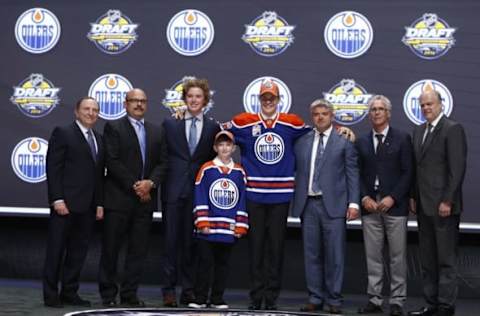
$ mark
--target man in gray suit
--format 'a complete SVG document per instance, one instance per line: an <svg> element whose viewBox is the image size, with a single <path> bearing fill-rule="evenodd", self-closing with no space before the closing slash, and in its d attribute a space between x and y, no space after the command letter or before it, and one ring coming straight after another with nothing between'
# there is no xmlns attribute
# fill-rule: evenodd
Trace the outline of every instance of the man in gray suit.
<svg viewBox="0 0 480 316"><path fill-rule="evenodd" d="M423 279L423 292L428 306L416 311L409 312L409 315L437 315L441 316L454 315L455 305L458 290L457 285L457 260L460 214L462 210L462 185L466 168L466 161L467 149L466 138L462 125L448 118L443 114L441 96L437 91L430 90L422 93L419 99L422 112L427 122L415 128L413 135L414 151L416 167L416 184L411 205L411 210L417 213L420 249L420 255Z"/></svg>
<svg viewBox="0 0 480 316"><path fill-rule="evenodd" d="M311 115L315 127L312 131L298 139L295 145L296 167L295 193L293 208L293 215L301 218L303 239L306 276L309 295L309 301L300 311L311 312L323 310L324 302L327 306L327 311L333 314L340 314L342 301L341 290L343 279L344 266L346 225L345 219L350 220L357 218L359 214L359 173L357 165L357 153L352 143L335 132L332 123L334 116L333 105L326 100L315 100L310 106Z"/></svg>

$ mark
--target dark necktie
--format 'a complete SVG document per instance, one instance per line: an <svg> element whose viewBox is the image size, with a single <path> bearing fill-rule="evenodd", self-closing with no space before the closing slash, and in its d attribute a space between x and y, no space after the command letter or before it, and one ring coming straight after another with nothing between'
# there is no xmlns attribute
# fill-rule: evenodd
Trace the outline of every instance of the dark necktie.
<svg viewBox="0 0 480 316"><path fill-rule="evenodd" d="M382 134L375 134L375 136L377 139L377 144L376 146L375 153L378 155L381 150L382 150L383 146L384 145L382 140L383 140L384 135Z"/></svg>
<svg viewBox="0 0 480 316"><path fill-rule="evenodd" d="M87 132L87 141L89 145L91 153L91 154L95 162L96 162L97 154L95 144L93 137L93 133L90 128Z"/></svg>
<svg viewBox="0 0 480 316"><path fill-rule="evenodd" d="M429 139L430 139L433 126L431 123L428 123L427 126L427 133L422 143L422 148L427 144L428 144Z"/></svg>
<svg viewBox="0 0 480 316"><path fill-rule="evenodd" d="M192 117L191 119L191 123L189 133L188 143L189 147L190 154L193 155L194 152L197 144L197 131L196 122L199 120L195 117Z"/></svg>
<svg viewBox="0 0 480 316"><path fill-rule="evenodd" d="M320 166L321 160L323 156L325 147L324 146L323 137L325 136L322 132L319 136L319 141L316 154L314 166L314 170L312 184L312 191L315 193L319 193L317 192L321 191L320 184Z"/></svg>

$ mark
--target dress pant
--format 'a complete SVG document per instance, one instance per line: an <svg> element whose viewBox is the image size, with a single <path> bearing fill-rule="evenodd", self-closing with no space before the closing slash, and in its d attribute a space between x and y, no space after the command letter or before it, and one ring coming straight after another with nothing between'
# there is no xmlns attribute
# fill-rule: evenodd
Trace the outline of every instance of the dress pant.
<svg viewBox="0 0 480 316"><path fill-rule="evenodd" d="M137 298L137 291L143 270L143 266L148 250L148 246L149 234L152 221L152 211L140 207L135 209L125 210L117 210L105 209L103 240L100 263L99 278L99 289L103 301L114 300L119 292L117 269L119 252L124 241L127 243L123 277L120 288L120 296L121 300L129 300Z"/></svg>
<svg viewBox="0 0 480 316"><path fill-rule="evenodd" d="M309 197L301 219L302 225L306 279L307 287L309 294L309 302L313 304L327 304L333 306L340 306L342 303L342 297L341 292L344 273L344 261L346 245L346 221L345 217L337 218L333 218L328 215L321 197Z"/></svg>
<svg viewBox="0 0 480 316"><path fill-rule="evenodd" d="M249 231L248 235L250 264L251 286L250 297L253 302L261 304L263 297L267 305L275 305L281 288L283 261L284 245L289 206L289 203L269 204L256 203L247 199L247 208L249 215Z"/></svg>
<svg viewBox="0 0 480 316"><path fill-rule="evenodd" d="M47 247L43 275L43 294L45 302L58 298L58 285L61 274L61 291L60 295L64 297L75 297L79 288L79 277L87 254L89 242L95 220L95 213L92 207L91 212L77 213L70 213L69 215L59 216L52 208L50 212Z"/></svg>
<svg viewBox="0 0 480 316"><path fill-rule="evenodd" d="M164 247L165 257L163 261L164 283L163 294L174 294L178 276L180 269L180 273L182 288L182 293L193 293L197 260L195 241L193 237L193 193L186 197L178 199L175 203L166 203L164 212L165 242Z"/></svg>
<svg viewBox="0 0 480 316"><path fill-rule="evenodd" d="M229 260L233 243L211 242L201 239L197 240L199 259L198 263L197 276L195 286L195 297L200 302L206 302L209 294L209 290L211 287L210 302L213 303L219 303L223 301L223 295L226 287L226 283L228 275Z"/></svg>
<svg viewBox="0 0 480 316"><path fill-rule="evenodd" d="M452 309L454 309L458 291L457 278L457 263L460 215L453 215L442 218L437 215L431 216L427 216L420 209L417 216L418 224L419 242L423 281L423 291L426 302L430 305Z"/></svg>
<svg viewBox="0 0 480 316"><path fill-rule="evenodd" d="M407 252L407 216L392 216L387 213L372 213L362 216L362 221L364 242L368 274L368 286L367 291L370 301L377 306L381 306L383 302L382 292L384 281L390 279L390 297L389 304L393 304L403 306L407 295L407 260L406 256ZM385 237L387 238L388 244L388 254L389 260L385 260L384 253ZM389 261L389 275L385 272L384 266Z"/></svg>

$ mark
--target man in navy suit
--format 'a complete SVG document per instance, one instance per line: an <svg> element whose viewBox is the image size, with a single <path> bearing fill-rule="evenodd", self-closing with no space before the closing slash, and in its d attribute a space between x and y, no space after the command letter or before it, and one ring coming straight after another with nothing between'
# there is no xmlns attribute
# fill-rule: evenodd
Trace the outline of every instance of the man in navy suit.
<svg viewBox="0 0 480 316"><path fill-rule="evenodd" d="M309 295L309 302L300 309L306 312L322 311L325 303L329 312L335 314L340 314L342 300L341 291L343 279L345 250L346 220L353 220L359 216L359 178L356 149L352 143L335 132L332 124L334 116L333 106L329 101L319 99L314 101L310 106L311 115L315 127L312 131L298 139L295 145L296 165L295 192L293 207L293 215L301 218L303 238L306 278Z"/></svg>
<svg viewBox="0 0 480 316"><path fill-rule="evenodd" d="M373 130L361 137L356 142L359 158L363 234L368 274L368 286L367 291L369 298L368 303L357 311L361 314L383 313L382 306L383 301L382 294L384 278L384 262L390 262L390 316L403 316L403 307L407 293L407 236L408 204L409 192L413 175L413 154L410 135L390 126L390 121L392 105L389 99L382 95L375 95L368 102L369 118ZM389 259L384 258L385 235L388 241Z"/></svg>
<svg viewBox="0 0 480 316"><path fill-rule="evenodd" d="M60 307L64 305L83 306L90 306L90 302L81 298L77 293L79 288L79 276L87 254L89 240L95 220L103 218L103 187L104 159L102 137L92 129L98 118L99 107L96 101L90 97L84 97L79 100L75 107L76 121L69 125L55 128L50 138L47 155L47 174L48 196L50 207L49 229L46 255L43 278L43 293L45 305L51 307ZM61 281L61 289L59 294L58 289L59 278Z"/></svg>
<svg viewBox="0 0 480 316"><path fill-rule="evenodd" d="M181 277L182 291L180 298L180 304L187 305L195 300L193 291L195 270L195 251L192 239L193 231L193 198L195 177L202 164L214 158L215 154L213 148L214 138L220 129L218 124L204 115L203 109L208 104L210 97L210 92L207 80L190 78L183 82L183 99L186 103L187 109L183 119L170 118L165 120L163 124L168 148L168 172L165 183L162 187L164 207L163 219L165 223L165 255L163 266L165 281L163 289L163 302L165 307L177 307L175 287L179 273Z"/></svg>
<svg viewBox="0 0 480 316"><path fill-rule="evenodd" d="M408 315L432 315L445 316L454 315L458 288L457 281L458 275L457 264L460 215L463 209L462 188L466 168L467 150L466 136L462 125L446 117L443 113L443 109L441 96L436 90L427 90L422 93L419 99L422 113L426 120L425 124L415 127L413 135L413 142L416 170L415 187L411 205L412 211L417 213L420 253L423 281L423 293L428 306L415 311L411 311Z"/></svg>
<svg viewBox="0 0 480 316"><path fill-rule="evenodd" d="M157 207L157 187L163 179L166 173L167 163L167 150L163 130L146 121L144 117L147 109L147 98L145 92L140 89L132 89L127 93L124 104L127 115L120 119L108 122L104 129L107 174L105 180L105 213L103 237L99 276L99 288L103 305L107 307L115 307L117 303L116 297L119 292L121 304L130 307L142 307L146 304L138 298L137 292L143 269L143 264L148 251L148 241L153 212ZM117 284L117 270L118 256L122 244L125 239L127 243L123 277L120 288Z"/></svg>

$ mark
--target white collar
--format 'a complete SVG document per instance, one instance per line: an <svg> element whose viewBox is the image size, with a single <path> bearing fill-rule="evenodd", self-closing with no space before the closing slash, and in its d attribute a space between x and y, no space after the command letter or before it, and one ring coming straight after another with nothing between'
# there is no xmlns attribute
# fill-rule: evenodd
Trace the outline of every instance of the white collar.
<svg viewBox="0 0 480 316"><path fill-rule="evenodd" d="M225 167L229 169L232 169L234 166L234 162L232 158L228 164L224 164L218 157L215 157L213 161L213 163L217 166L221 167Z"/></svg>

